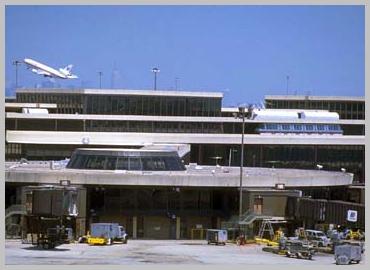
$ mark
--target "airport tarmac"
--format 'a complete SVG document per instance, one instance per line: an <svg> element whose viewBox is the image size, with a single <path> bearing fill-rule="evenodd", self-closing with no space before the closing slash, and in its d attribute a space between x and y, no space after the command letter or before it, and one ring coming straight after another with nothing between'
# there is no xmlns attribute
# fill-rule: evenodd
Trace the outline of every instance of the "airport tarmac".
<svg viewBox="0 0 370 270"><path fill-rule="evenodd" d="M5 264L9 265L13 265L17 264L22 265L86 265L93 264L97 265L102 264L122 265L163 264L219 264L223 265L236 264L247 264L254 265L258 264L273 265L279 264L294 265L335 265L334 255L330 254L318 253L310 260L291 258L262 251L263 245L253 244L242 246L238 246L234 244L226 244L225 246L207 245L206 241L196 240L129 240L128 244L115 244L111 246L90 246L86 244L64 244L53 250L41 250L36 247L29 244L22 244L20 240L7 240L5 243ZM359 263L363 264L364 260Z"/></svg>

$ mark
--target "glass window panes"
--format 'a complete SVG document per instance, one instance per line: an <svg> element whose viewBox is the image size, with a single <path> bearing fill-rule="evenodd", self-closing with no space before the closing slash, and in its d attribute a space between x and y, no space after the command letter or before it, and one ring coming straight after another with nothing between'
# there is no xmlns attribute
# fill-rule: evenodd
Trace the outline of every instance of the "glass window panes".
<svg viewBox="0 0 370 270"><path fill-rule="evenodd" d="M129 170L142 170L142 168L140 158L132 157L130 157L129 160Z"/></svg>
<svg viewBox="0 0 370 270"><path fill-rule="evenodd" d="M128 157L119 157L117 161L116 169L119 170L127 170L129 169L128 162Z"/></svg>
<svg viewBox="0 0 370 270"><path fill-rule="evenodd" d="M307 125L306 126L306 130L309 131L313 131L313 125L309 124Z"/></svg>
<svg viewBox="0 0 370 270"><path fill-rule="evenodd" d="M318 124L317 126L317 130L322 131L326 130L325 129L325 126L321 124Z"/></svg>
<svg viewBox="0 0 370 270"><path fill-rule="evenodd" d="M108 170L114 170L116 169L116 165L117 157L107 157L106 160L105 169Z"/></svg>

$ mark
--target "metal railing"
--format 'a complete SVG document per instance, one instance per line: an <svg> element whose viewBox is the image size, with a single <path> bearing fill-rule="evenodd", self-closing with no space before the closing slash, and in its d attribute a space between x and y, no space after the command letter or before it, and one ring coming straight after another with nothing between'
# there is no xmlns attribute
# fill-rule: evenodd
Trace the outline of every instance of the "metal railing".
<svg viewBox="0 0 370 270"><path fill-rule="evenodd" d="M277 217L271 213L267 213L266 211L262 213L257 213L251 210L247 210L242 216L240 220L239 221L239 216L234 216L228 221L222 222L220 227L224 229L239 228L240 226L244 226L252 224L253 222L257 220L272 219L283 219L283 217Z"/></svg>
<svg viewBox="0 0 370 270"><path fill-rule="evenodd" d="M16 205L12 205L5 210L5 234L6 238L17 238L21 237L21 224L18 224L19 221L16 221L16 223L14 223L14 219L12 217L15 215L25 215L26 213L26 208L24 205L20 204L14 204Z"/></svg>
<svg viewBox="0 0 370 270"><path fill-rule="evenodd" d="M6 219L11 216L17 214L22 215L26 214L26 207L24 205L20 204L14 204L16 205L12 205L5 210L5 217Z"/></svg>

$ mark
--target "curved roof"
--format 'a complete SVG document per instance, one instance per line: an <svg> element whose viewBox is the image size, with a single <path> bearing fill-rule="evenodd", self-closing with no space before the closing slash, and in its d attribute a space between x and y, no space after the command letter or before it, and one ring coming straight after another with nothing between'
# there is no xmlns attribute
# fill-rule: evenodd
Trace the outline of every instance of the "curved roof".
<svg viewBox="0 0 370 270"><path fill-rule="evenodd" d="M157 156L177 156L177 152L176 151L166 150L157 150L135 149L130 149L110 148L79 148L75 149L74 154L93 155L119 156L153 156L154 153Z"/></svg>
<svg viewBox="0 0 370 270"><path fill-rule="evenodd" d="M335 112L331 112L323 110L295 110L273 109L254 109L252 115L253 120L261 121L272 120L281 121L302 119L306 120L323 121L329 121L329 122L333 121L335 122L339 120L339 114Z"/></svg>

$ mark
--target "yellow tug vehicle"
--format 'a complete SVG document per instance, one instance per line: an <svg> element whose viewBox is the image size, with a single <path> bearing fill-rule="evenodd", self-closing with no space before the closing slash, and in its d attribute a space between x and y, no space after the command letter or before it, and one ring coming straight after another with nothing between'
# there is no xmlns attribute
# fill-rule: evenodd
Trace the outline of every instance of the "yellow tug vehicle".
<svg viewBox="0 0 370 270"><path fill-rule="evenodd" d="M256 237L255 238L256 243L262 244L266 244L268 246L279 246L279 241L282 236L284 236L284 233L282 229L280 227L275 233L272 240L264 238Z"/></svg>
<svg viewBox="0 0 370 270"><path fill-rule="evenodd" d="M88 237L88 244L91 245L109 245L112 243L107 243L111 240L108 238L108 239L104 237L90 237L92 236Z"/></svg>
<svg viewBox="0 0 370 270"><path fill-rule="evenodd" d="M118 241L125 244L127 243L127 235L123 227L116 223L93 223L90 228L91 233L87 238L87 243L90 245L112 245L114 241Z"/></svg>

